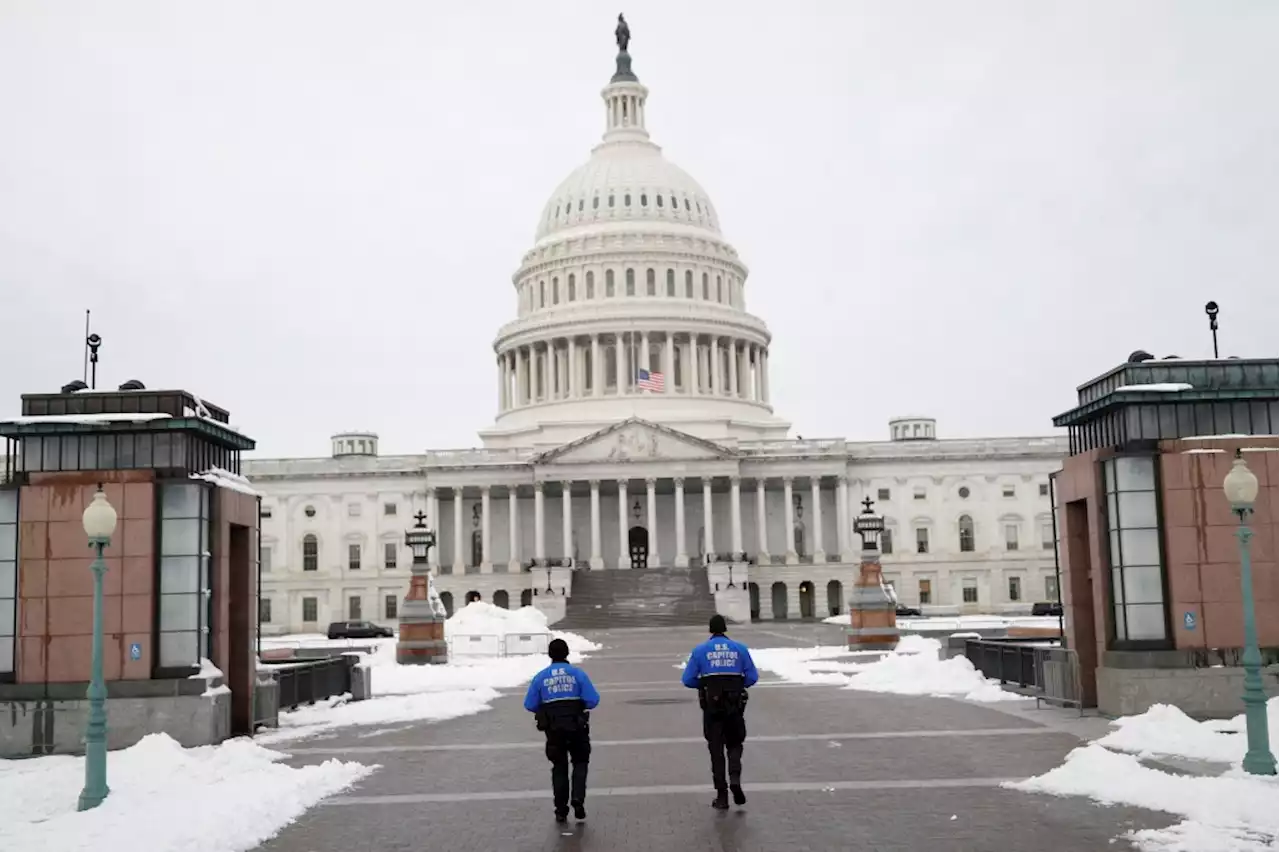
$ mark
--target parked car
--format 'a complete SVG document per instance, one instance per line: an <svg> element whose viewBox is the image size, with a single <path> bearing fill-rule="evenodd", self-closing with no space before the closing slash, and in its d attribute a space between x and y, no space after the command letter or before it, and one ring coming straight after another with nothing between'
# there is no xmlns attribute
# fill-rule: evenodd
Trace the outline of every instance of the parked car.
<svg viewBox="0 0 1280 852"><path fill-rule="evenodd" d="M1034 616L1060 616L1063 614L1062 605L1057 602L1037 602L1033 604L1031 614Z"/></svg>
<svg viewBox="0 0 1280 852"><path fill-rule="evenodd" d="M327 635L329 639L359 639L382 638L394 638L394 632L390 628L382 627L367 621L347 621L343 622L334 622L329 625Z"/></svg>
<svg viewBox="0 0 1280 852"><path fill-rule="evenodd" d="M898 604L896 607L896 617L922 617L922 611L918 608L910 607L903 604Z"/></svg>

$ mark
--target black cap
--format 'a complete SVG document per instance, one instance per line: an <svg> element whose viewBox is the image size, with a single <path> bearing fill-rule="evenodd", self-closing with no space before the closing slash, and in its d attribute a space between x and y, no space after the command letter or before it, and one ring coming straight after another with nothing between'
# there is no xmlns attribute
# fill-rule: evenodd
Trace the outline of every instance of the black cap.
<svg viewBox="0 0 1280 852"><path fill-rule="evenodd" d="M720 634L721 635L725 633L727 629L727 624L725 618L719 614L711 616L709 623L709 629L712 635Z"/></svg>
<svg viewBox="0 0 1280 852"><path fill-rule="evenodd" d="M567 661L569 654L569 648L566 641L557 637L549 643L547 651L549 656L553 661L560 662Z"/></svg>

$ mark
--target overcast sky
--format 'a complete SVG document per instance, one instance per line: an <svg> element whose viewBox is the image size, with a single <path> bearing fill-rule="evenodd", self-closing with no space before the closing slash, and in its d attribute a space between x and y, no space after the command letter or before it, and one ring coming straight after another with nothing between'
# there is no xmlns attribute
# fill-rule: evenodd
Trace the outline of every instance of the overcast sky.
<svg viewBox="0 0 1280 852"><path fill-rule="evenodd" d="M137 377L151 388L183 386L232 411L232 421L259 441L259 455L326 455L331 431L376 429L387 453L477 445L497 406L492 338L517 309L511 281L548 195L598 140L604 124L599 92L613 71L615 8L596 2L125 2L0 1L0 415L17 414L21 392L51 391L81 374L84 309L103 338L100 387ZM719 3L647 2L629 10L635 72L651 90L647 124L668 157L691 173L715 200L725 233L748 265L747 306L773 330L771 390L776 411L806 437L887 438L889 417L906 413L936 416L942 437L1050 433L1050 417L1074 405L1074 387L1140 349L1192 358L1212 354L1203 303L1220 302L1223 355L1277 356L1277 10L1275 2L835 2L831 0Z"/></svg>

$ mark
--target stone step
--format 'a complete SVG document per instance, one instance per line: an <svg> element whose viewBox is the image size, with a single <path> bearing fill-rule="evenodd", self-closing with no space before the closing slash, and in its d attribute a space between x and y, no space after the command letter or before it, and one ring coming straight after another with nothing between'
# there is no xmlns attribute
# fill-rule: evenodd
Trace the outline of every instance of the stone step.
<svg viewBox="0 0 1280 852"><path fill-rule="evenodd" d="M704 625L715 612L714 599L710 591L705 567L676 568L670 565L644 569L575 572L571 596L567 602L565 618L555 626L567 629L580 629L634 626L673 626Z"/></svg>

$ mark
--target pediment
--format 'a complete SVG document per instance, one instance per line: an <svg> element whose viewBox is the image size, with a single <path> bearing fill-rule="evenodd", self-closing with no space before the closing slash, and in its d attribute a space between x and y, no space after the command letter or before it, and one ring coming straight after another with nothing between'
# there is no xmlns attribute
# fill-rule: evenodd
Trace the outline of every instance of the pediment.
<svg viewBox="0 0 1280 852"><path fill-rule="evenodd" d="M671 461L723 460L737 457L734 451L713 442L661 425L633 418L623 421L552 450L543 453L534 462L543 464L550 463L560 464Z"/></svg>

